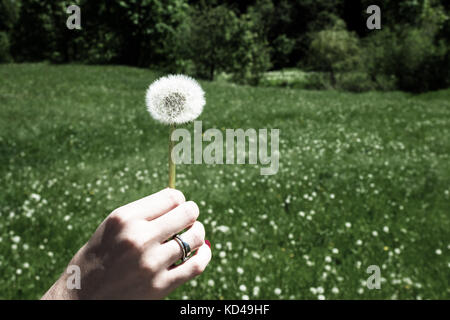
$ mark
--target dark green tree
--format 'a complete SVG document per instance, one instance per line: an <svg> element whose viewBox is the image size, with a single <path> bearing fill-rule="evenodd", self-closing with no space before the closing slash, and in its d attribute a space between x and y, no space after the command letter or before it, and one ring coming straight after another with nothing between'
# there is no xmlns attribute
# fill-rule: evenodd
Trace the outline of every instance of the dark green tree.
<svg viewBox="0 0 450 320"><path fill-rule="evenodd" d="M215 7L207 7L192 11L191 26L189 40L189 46L192 59L194 63L197 75L206 79L213 80L216 72L221 71L228 70L233 63L233 54L238 46L238 40L240 28L239 23L239 19L235 13L223 5Z"/></svg>
<svg viewBox="0 0 450 320"><path fill-rule="evenodd" d="M324 30L317 32L311 34L310 55L310 60L317 70L328 72L330 76L330 81L333 86L336 84L336 73L350 70L356 67L359 61L360 49L358 38L354 33L347 31L346 27L344 22L338 18L336 18L332 26Z"/></svg>

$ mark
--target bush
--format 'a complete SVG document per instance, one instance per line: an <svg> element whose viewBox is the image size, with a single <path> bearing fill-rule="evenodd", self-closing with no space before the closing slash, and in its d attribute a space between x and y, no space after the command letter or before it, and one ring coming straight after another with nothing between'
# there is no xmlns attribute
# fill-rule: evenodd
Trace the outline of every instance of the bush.
<svg viewBox="0 0 450 320"><path fill-rule="evenodd" d="M376 89L383 89L395 87L401 90L416 92L420 92L443 88L449 85L449 69L448 47L443 43L436 43L431 35L424 30L416 28L411 28L406 30L399 30L395 32L389 29L381 30L366 40L365 51L365 67L370 78L376 85ZM383 81L388 81L388 83L383 83Z"/></svg>
<svg viewBox="0 0 450 320"><path fill-rule="evenodd" d="M376 85L377 89L384 89L381 79L388 80L387 87L392 87L394 82L398 89L415 92L420 92L444 88L450 85L450 68L448 43L438 39L439 32L443 29L444 23L448 19L444 9L440 6L431 6L431 2L424 2L421 14L415 23L417 27L403 26L396 29L385 28L375 32L365 40L365 67L371 79Z"/></svg>
<svg viewBox="0 0 450 320"><path fill-rule="evenodd" d="M363 72L346 72L338 75L337 80L337 88L342 90L356 92L360 92L369 91L374 89L374 84L371 80L367 73Z"/></svg>
<svg viewBox="0 0 450 320"><path fill-rule="evenodd" d="M272 45L272 50L271 54L274 66L283 66L289 64L289 58L291 54L294 49L296 42L296 40L288 38L285 34L282 34L273 40Z"/></svg>
<svg viewBox="0 0 450 320"><path fill-rule="evenodd" d="M388 28L383 28L382 30L374 32L371 36L364 40L363 44L364 46L364 65L365 69L372 81L377 82L376 79L387 78L393 78L396 86L396 74L395 70L396 66L399 47L399 40L395 32Z"/></svg>
<svg viewBox="0 0 450 320"><path fill-rule="evenodd" d="M386 91L390 91L397 90L397 79L395 75L376 74L373 79L371 78L370 78L372 83L375 90Z"/></svg>
<svg viewBox="0 0 450 320"><path fill-rule="evenodd" d="M309 73L307 82L305 85L305 89L318 90L327 90L332 88L333 86L330 81L330 79L328 75L324 73L320 72Z"/></svg>
<svg viewBox="0 0 450 320"><path fill-rule="evenodd" d="M416 29L411 29L404 35L402 44L398 53L396 72L397 70L398 85L400 89L415 92L421 92L444 87L448 79L448 63L445 70L447 49L443 46L434 44L433 38L429 37L424 30Z"/></svg>

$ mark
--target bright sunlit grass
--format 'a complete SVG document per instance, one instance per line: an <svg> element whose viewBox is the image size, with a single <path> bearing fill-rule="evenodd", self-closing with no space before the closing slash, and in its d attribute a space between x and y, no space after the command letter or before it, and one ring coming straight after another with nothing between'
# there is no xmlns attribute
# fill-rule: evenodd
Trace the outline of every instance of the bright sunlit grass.
<svg viewBox="0 0 450 320"><path fill-rule="evenodd" d="M200 205L200 216L213 249L212 261L203 275L177 290L168 298L207 299L279 299L327 299L392 298L407 299L450 298L450 90L416 96L399 92L354 94L329 91L311 91L277 88L255 88L222 83L200 82L206 93L207 104L201 117L204 130L211 128L280 128L280 170L275 176L261 176L257 165L179 165L177 188ZM145 89L159 74L147 70L113 66L51 66L44 64L0 65L0 298L39 298L59 276L73 255L89 238L101 221L115 208L164 188L167 182L167 128L149 119L145 105ZM380 290L368 290L364 282L370 276L365 272L369 265L379 265L383 279ZM184 126L192 131L192 124Z"/></svg>

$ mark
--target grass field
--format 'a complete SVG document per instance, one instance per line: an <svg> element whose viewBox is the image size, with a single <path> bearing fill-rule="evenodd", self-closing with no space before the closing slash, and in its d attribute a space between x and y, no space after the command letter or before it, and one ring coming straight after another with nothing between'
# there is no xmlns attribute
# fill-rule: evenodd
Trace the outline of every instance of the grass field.
<svg viewBox="0 0 450 320"><path fill-rule="evenodd" d="M323 299L450 299L450 90L413 96L402 92L353 94L330 91L309 91L280 88L259 88L220 83L201 82L206 94L207 104L202 115L203 128L280 128L280 169L276 175L262 177L257 165L183 165L178 167L177 187L200 205L200 216L213 247L213 259L203 275L175 291L168 299ZM113 66L94 66L26 64L0 66L0 298L38 299L58 277L79 247L86 242L99 223L115 208L164 188L167 182L167 128L153 121L145 109L145 89L159 75L148 70ZM381 266L381 290L366 288L367 269L371 265Z"/></svg>

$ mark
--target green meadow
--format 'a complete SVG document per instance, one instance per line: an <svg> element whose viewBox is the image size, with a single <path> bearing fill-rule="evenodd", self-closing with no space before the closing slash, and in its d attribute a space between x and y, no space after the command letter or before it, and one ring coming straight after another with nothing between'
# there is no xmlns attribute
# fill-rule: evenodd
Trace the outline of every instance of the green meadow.
<svg viewBox="0 0 450 320"><path fill-rule="evenodd" d="M260 165L241 164L215 165L178 165L177 170L177 188L200 206L200 220L205 225L206 237L212 244L213 258L204 274L173 292L169 299L450 299L450 89L417 95L400 92L345 93L336 91L312 91L289 88L240 86L222 81L210 82L200 82L206 93L206 106L200 118L204 129L216 128L224 132L229 128L280 129L280 165L276 175L260 175ZM145 108L145 89L161 74L149 70L118 66L51 65L39 64L0 64L0 299L39 299L64 270L73 255L89 238L101 221L115 208L160 190L167 185L167 150L168 128L152 120ZM381 289L368 289L366 281L371 274L366 269L373 264L380 267ZM193 133L193 123L183 126Z"/></svg>

